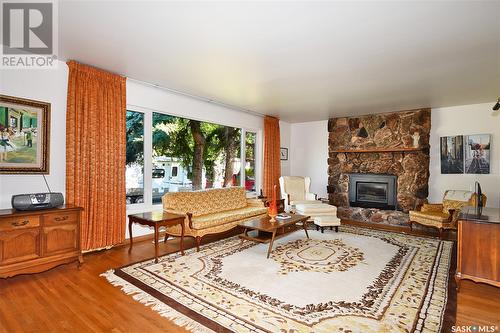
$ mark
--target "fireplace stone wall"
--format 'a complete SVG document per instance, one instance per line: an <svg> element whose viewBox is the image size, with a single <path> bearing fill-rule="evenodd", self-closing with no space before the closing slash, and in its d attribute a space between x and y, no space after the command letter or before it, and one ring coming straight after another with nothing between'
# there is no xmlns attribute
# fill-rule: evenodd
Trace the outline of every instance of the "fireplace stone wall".
<svg viewBox="0 0 500 333"><path fill-rule="evenodd" d="M431 121L430 109L419 109L415 110L387 113L348 118L333 118L329 120L328 128L329 134L328 183L329 201L338 207L340 217L346 219L359 220L367 222L397 224L408 224L407 212L420 206L427 200L428 192L429 166L429 141ZM349 173L362 173L387 174L397 176L397 205L398 211L384 211L373 208L350 207L348 194L349 178ZM414 147L414 139L418 140L418 145Z"/></svg>

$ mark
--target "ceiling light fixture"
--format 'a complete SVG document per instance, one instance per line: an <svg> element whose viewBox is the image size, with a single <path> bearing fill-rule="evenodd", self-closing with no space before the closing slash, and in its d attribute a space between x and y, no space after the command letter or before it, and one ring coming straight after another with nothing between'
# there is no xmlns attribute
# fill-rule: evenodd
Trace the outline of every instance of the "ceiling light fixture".
<svg viewBox="0 0 500 333"><path fill-rule="evenodd" d="M496 111L500 109L500 97L499 97L496 104L493 106L493 110Z"/></svg>

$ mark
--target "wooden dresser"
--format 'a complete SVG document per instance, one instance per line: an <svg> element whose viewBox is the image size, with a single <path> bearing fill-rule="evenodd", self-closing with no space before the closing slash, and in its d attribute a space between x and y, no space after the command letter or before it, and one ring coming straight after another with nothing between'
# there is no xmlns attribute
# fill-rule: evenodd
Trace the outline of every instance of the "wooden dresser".
<svg viewBox="0 0 500 333"><path fill-rule="evenodd" d="M500 287L500 209L496 208L483 208L479 214L474 207L466 207L460 212L458 223L457 272L455 277L457 282L457 291L459 288L461 279L466 279L489 284Z"/></svg>
<svg viewBox="0 0 500 333"><path fill-rule="evenodd" d="M81 265L83 261L80 244L80 215L83 208L68 205L57 208L35 211L18 211L11 209L0 210L0 279L20 274L41 272L61 264L76 261Z"/></svg>

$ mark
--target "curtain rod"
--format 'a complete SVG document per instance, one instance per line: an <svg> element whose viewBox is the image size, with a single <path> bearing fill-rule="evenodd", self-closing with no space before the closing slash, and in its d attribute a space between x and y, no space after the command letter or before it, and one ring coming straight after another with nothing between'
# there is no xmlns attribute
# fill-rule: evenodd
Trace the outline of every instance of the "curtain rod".
<svg viewBox="0 0 500 333"><path fill-rule="evenodd" d="M230 104L192 94L183 91L177 90L156 84L151 83L127 76L122 74L124 76L129 80L144 85L153 87L172 93L208 103L217 105L237 111L241 112L260 117L265 117L266 115L258 112L240 107Z"/></svg>

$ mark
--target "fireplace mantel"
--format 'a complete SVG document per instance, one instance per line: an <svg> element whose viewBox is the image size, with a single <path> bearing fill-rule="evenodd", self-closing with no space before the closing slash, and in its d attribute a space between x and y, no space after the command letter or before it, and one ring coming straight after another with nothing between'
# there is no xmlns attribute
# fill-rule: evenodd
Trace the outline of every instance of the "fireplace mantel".
<svg viewBox="0 0 500 333"><path fill-rule="evenodd" d="M378 147L363 149L338 149L332 150L329 152L336 153L375 153L379 152L383 153L390 152L415 152L424 151L429 149L429 146L424 146L422 147L396 147L390 148Z"/></svg>

